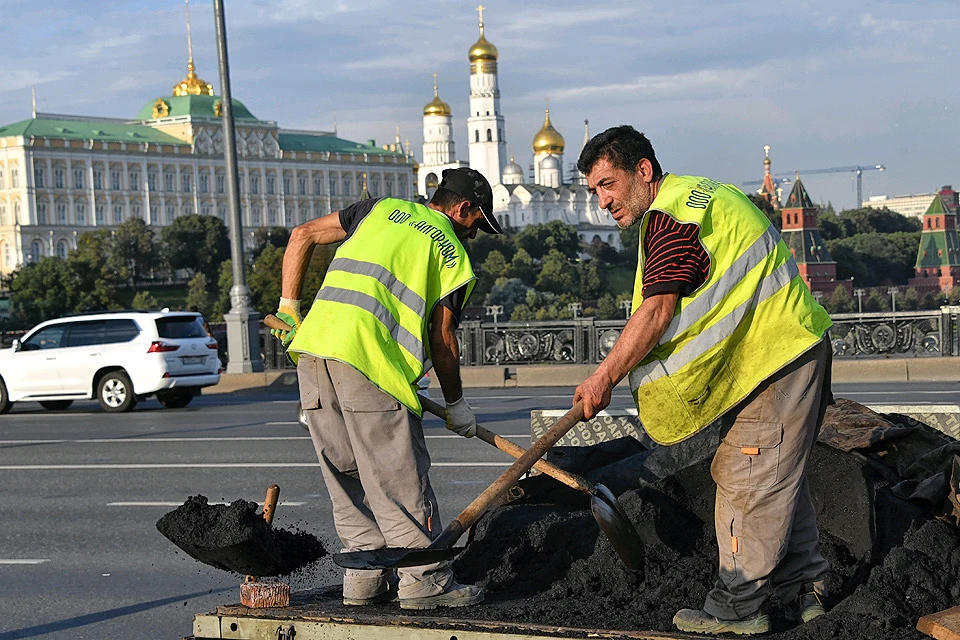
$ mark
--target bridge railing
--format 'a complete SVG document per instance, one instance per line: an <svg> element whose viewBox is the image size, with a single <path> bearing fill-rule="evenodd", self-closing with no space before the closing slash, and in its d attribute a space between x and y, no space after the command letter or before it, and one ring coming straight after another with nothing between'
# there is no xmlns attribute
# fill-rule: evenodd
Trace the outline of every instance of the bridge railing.
<svg viewBox="0 0 960 640"><path fill-rule="evenodd" d="M609 353L626 324L626 320L596 320L592 317L562 321L502 322L463 321L457 333L462 366L554 364L595 364L601 362ZM829 335L835 358L908 357L960 356L960 306L948 306L935 311L889 312L834 315ZM277 342L262 330L262 352L267 369L293 368Z"/></svg>

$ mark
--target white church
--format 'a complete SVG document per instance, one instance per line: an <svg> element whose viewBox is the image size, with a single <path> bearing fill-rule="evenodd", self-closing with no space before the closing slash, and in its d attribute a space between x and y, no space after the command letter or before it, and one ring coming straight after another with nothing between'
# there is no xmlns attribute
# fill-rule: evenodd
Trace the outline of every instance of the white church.
<svg viewBox="0 0 960 640"><path fill-rule="evenodd" d="M467 122L469 163L456 159L451 107L440 98L435 74L433 100L423 108L423 160L417 171L418 193L428 198L434 193L444 169L467 166L479 170L493 186L494 211L503 228L517 228L559 220L574 226L583 243L603 242L620 251L622 247L616 223L606 210L599 208L597 197L588 192L582 173L564 177L563 167L564 137L553 127L547 108L543 126L532 139L533 169L532 183L526 179L522 167L511 158L507 160L504 116L501 111L497 64L499 51L484 36L483 10L480 6L479 40L469 49L470 71L470 95ZM584 144L589 136L585 128Z"/></svg>

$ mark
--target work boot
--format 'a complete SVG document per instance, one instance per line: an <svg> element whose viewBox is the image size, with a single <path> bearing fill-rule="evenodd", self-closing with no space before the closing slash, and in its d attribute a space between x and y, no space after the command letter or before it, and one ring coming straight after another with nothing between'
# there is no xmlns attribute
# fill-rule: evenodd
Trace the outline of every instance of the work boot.
<svg viewBox="0 0 960 640"><path fill-rule="evenodd" d="M769 618L765 613L758 611L747 618L736 620L727 620L718 618L698 609L682 609L673 617L673 624L681 631L707 634L724 633L729 633L741 635L750 635L766 633L770 630Z"/></svg>
<svg viewBox="0 0 960 640"><path fill-rule="evenodd" d="M343 585L343 604L350 606L360 606L397 601L396 581L394 577L382 571L358 570L348 569L345 574Z"/></svg>
<svg viewBox="0 0 960 640"><path fill-rule="evenodd" d="M822 602L822 596L808 585L808 590L801 594L793 601L785 604L784 612L784 616L788 621L796 623L806 623L825 614L826 612Z"/></svg>
<svg viewBox="0 0 960 640"><path fill-rule="evenodd" d="M400 608L411 610L431 610L440 607L459 607L477 604L483 601L484 595L482 588L472 585L462 585L453 580L441 591L437 591L436 584L431 580L425 580L401 589L399 595Z"/></svg>

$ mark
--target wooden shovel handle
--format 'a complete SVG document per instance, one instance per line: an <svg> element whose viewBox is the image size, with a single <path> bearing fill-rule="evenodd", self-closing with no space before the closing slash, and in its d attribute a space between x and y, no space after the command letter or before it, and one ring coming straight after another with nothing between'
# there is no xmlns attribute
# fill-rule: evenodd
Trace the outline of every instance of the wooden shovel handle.
<svg viewBox="0 0 960 640"><path fill-rule="evenodd" d="M272 523L279 495L280 489L278 485L273 484L268 487L263 507L263 515L264 519L268 525Z"/></svg>
<svg viewBox="0 0 960 640"><path fill-rule="evenodd" d="M294 328L273 314L267 314L262 321L263 325L268 328L283 331L289 331Z"/></svg>
<svg viewBox="0 0 960 640"><path fill-rule="evenodd" d="M541 458L532 467L550 476L571 488L589 494L594 492L594 486L581 476L568 472ZM514 458L518 459L527 451L520 446L477 424L476 436ZM420 395L421 405L430 413L445 420L445 410L442 406L431 399Z"/></svg>
<svg viewBox="0 0 960 640"><path fill-rule="evenodd" d="M562 417L513 464L454 519L447 526L428 548L437 549L445 549L450 547L462 536L463 532L474 524L486 512L490 505L525 473L555 444L576 424L584 419L582 402L578 402Z"/></svg>

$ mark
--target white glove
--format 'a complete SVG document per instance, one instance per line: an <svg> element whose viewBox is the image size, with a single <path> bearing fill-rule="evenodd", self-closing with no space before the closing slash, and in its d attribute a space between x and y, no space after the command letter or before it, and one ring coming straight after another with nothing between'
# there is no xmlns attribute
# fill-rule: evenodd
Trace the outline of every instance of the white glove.
<svg viewBox="0 0 960 640"><path fill-rule="evenodd" d="M471 408L464 398L463 397L452 403L446 403L446 428L464 437L468 438L472 437L476 434L477 426L476 418Z"/></svg>

